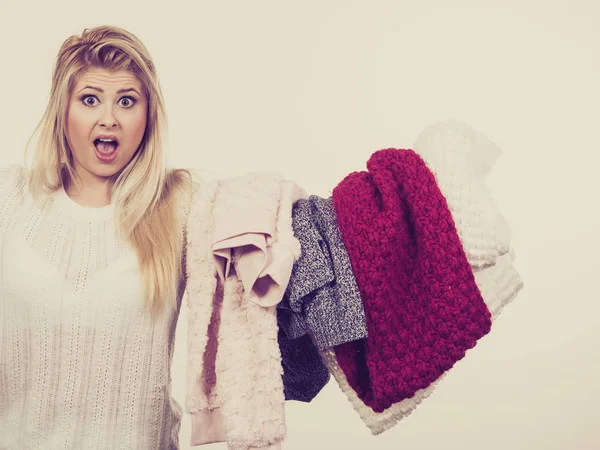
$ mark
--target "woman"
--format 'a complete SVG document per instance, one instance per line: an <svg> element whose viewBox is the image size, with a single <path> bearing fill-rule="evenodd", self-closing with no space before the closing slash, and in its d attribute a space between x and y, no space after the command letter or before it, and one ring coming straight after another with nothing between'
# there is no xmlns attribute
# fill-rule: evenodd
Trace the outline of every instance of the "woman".
<svg viewBox="0 0 600 450"><path fill-rule="evenodd" d="M54 67L50 100L39 126L39 138L31 169L13 167L0 171L0 296L0 449L68 448L145 449L176 449L182 409L170 396L170 371L176 323L184 289L182 258L185 217L193 183L187 171L167 169L161 143L165 126L163 99L154 66L144 45L133 35L121 29L105 26L85 30L82 35L69 37L61 47Z"/></svg>
<svg viewBox="0 0 600 450"><path fill-rule="evenodd" d="M191 203L193 191L209 197L208 189L197 190L188 171L166 169L161 139L165 123L163 100L153 64L143 44L129 32L113 27L98 27L68 39L61 47L54 70L50 102L39 127L39 139L31 171L17 166L0 172L0 449L177 449L182 409L170 396L170 372L176 323L186 282L184 263L199 248L188 244L207 233L187 234L199 202ZM377 434L390 427L417 405L409 399L443 374L490 329L490 314L472 276L456 272L457 264L468 274L471 270L435 178L413 151L389 149L374 153L367 164L370 172L351 173L334 191L352 241L357 216L368 230L353 243L368 235L374 254L355 244L355 262L366 256L362 271L363 294L381 292L368 286L379 275L387 278L395 267L398 288L371 308L371 329L387 346L387 336L398 336L398 347L412 344L402 371L386 364L397 360L394 349L382 353L374 343L363 352L348 345L342 353L329 353L328 366L363 420ZM236 418L249 410L259 428L235 424L263 449L278 449L284 432L282 386L270 385L270 377L246 377L225 359L243 352L229 340L220 367L228 389L217 389ZM460 212L463 191L448 185L462 224L474 224L476 238L467 247L473 256L489 255L491 266L504 255L507 267L479 271L479 281L496 313L520 290L522 283L511 265L508 241L498 238L497 214L491 208L483 226L479 215ZM247 340L252 328L265 329L257 318L267 317L272 333L260 348L260 368L281 382L275 313L268 317L255 307L256 316L233 306L243 291L241 281L228 279L222 297L230 318L238 317L242 330L231 320L218 333ZM429 239L413 240L409 231L398 237L398 230L415 229L397 193L415 177L399 176L395 169L422 175L411 187L422 190L410 202L428 193L435 208L417 205L430 230L444 231L421 234ZM442 125L425 134L423 149L435 167L435 155L454 155L456 137L477 136L461 126ZM421 276L423 292L405 289L406 267L410 266L414 273L454 273L454 286L444 277L443 293L427 291L431 277ZM377 368L378 411L371 407L360 383L372 383L357 367L365 361ZM440 336L422 332L415 312L386 300L402 298L408 292L421 303L418 309ZM290 211L278 217L278 229L288 228L288 239L281 233L279 256L299 255L292 244ZM223 441L223 423L201 420L199 444ZM202 391L197 416L219 417L210 391ZM204 359L210 347L206 334L195 357L203 369L199 377L214 384ZM406 310L416 327L401 334L388 325L392 313L401 321ZM189 276L187 290L210 291L207 280L215 279L211 265L203 279ZM430 355L434 346L443 361L414 375L424 366L416 355ZM429 255L410 246L415 242L436 250L436 262L406 255ZM287 281L292 263L288 256L286 270L268 276L281 287ZM280 189L264 189L269 206L275 206ZM203 309L202 329L213 326L211 310ZM395 260L390 248L400 242L407 250ZM394 209L378 210L378 191ZM436 325L441 322L461 325L452 334ZM437 249L448 248L452 237L454 255L443 257ZM496 290L496 273L511 281ZM485 252L480 252L481 231L488 231ZM479 149L493 150L486 140L477 138ZM250 391L258 391L265 403L259 406ZM409 372L411 385L405 389L403 372ZM249 193L230 196L243 203ZM455 308L455 304L470 304L475 309ZM469 299L460 298L467 283ZM219 206L227 213L229 203L220 201ZM381 265L372 255L385 255ZM296 195L288 195L289 211ZM276 390L277 398L261 394ZM482 198L475 206L490 205ZM254 449L254 444L235 448ZM438 298L447 299L447 309Z"/></svg>

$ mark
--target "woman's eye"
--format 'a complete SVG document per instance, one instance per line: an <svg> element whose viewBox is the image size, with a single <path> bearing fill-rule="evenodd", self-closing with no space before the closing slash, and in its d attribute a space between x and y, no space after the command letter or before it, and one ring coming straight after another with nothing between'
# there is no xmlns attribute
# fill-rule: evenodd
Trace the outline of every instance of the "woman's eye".
<svg viewBox="0 0 600 450"><path fill-rule="evenodd" d="M135 102L135 100L131 97L124 97L119 101L121 102L121 106L128 108L132 106Z"/></svg>
<svg viewBox="0 0 600 450"><path fill-rule="evenodd" d="M87 95L89 96L84 96L82 99L83 103L88 106L93 106L95 105L97 100L95 96L93 96Z"/></svg>

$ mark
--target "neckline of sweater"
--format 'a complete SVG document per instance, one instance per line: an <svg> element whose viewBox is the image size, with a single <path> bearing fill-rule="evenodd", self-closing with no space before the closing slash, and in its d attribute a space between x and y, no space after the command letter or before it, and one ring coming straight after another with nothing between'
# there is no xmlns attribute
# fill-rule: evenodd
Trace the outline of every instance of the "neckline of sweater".
<svg viewBox="0 0 600 450"><path fill-rule="evenodd" d="M84 220L105 220L114 216L114 204L112 203L108 205L100 207L85 206L78 203L70 197L68 195L63 187L61 187L53 195L57 203L62 210L72 217Z"/></svg>

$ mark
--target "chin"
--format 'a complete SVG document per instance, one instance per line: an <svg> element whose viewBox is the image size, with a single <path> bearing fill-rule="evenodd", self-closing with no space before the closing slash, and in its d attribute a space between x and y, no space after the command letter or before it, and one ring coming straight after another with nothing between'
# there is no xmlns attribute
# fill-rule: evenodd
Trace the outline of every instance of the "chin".
<svg viewBox="0 0 600 450"><path fill-rule="evenodd" d="M101 167L99 168L95 167L89 171L97 177L102 178L109 178L113 176L122 170L124 168L120 165L118 165L113 166L108 166Z"/></svg>

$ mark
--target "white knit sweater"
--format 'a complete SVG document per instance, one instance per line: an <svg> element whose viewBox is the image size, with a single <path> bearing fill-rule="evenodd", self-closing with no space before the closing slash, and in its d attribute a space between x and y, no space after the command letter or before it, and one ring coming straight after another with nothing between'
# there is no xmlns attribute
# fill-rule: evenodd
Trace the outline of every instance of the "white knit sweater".
<svg viewBox="0 0 600 450"><path fill-rule="evenodd" d="M0 449L111 449L155 449L174 450L179 448L178 437L182 409L170 396L170 368L178 312L163 315L154 323L144 309L140 278L134 249L117 240L113 206L90 208L77 205L62 189L45 197L44 204L37 208L28 192L24 170L14 166L0 171ZM176 304L181 305L181 288Z"/></svg>

